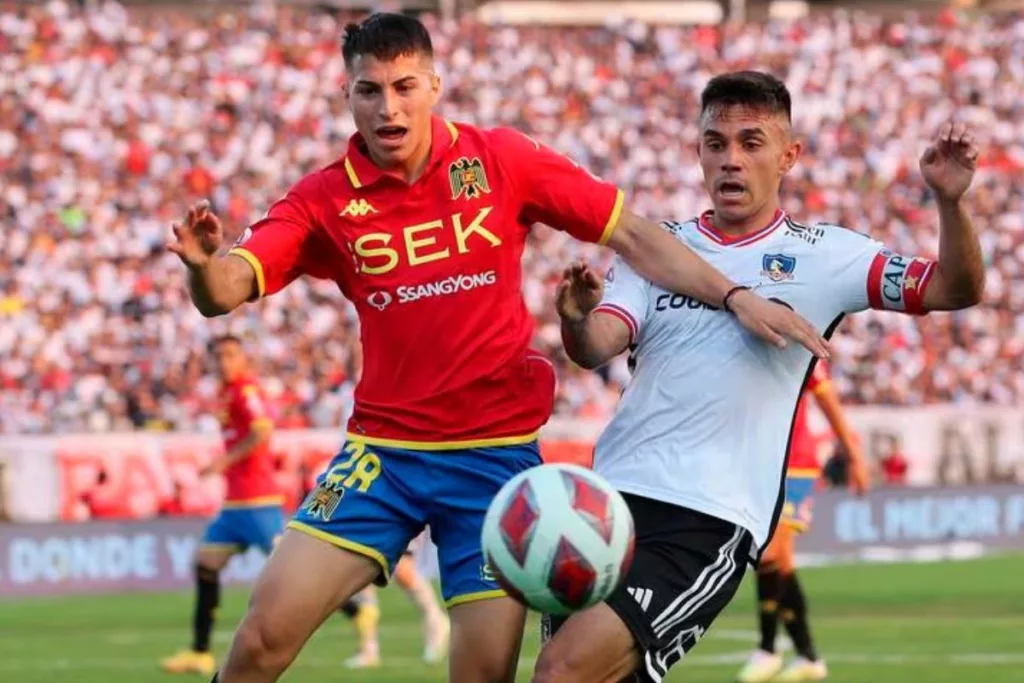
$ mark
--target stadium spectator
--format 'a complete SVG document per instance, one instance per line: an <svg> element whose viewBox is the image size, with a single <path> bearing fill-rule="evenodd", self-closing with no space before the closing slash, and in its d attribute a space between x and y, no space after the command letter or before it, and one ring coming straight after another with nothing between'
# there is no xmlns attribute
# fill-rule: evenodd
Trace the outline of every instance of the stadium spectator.
<svg viewBox="0 0 1024 683"><path fill-rule="evenodd" d="M238 233L302 174L337 157L354 126L341 112L340 17L262 5L209 19L188 14L127 10L113 2L74 6L61 2L2 5L0 13L0 160L0 434L169 428L216 431L210 417L216 382L201 356L210 336L232 330L254 344L269 391L289 426L337 427L349 409L359 339L353 310L330 283L299 281L282 294L210 324L186 304L181 268L160 248L178 211L205 195ZM697 94L712 73L741 68L768 67L784 78L801 106L793 116L809 150L787 182L787 205L798 219L833 221L873 235L905 253L931 254L937 248L924 188L913 168L921 146L952 110L966 111L986 153L971 196L990 269L987 304L962 313L918 319L867 314L845 324L836 342L835 381L845 403L912 405L948 402L1016 403L1024 398L1021 337L1024 305L1024 186L1014 180L1024 169L1024 17L907 14L898 20L840 11L786 23L694 28L629 24L599 28L488 27L469 21L430 24L446 85L445 116L486 126L515 125L620 185L650 217L687 218L706 208L695 157ZM536 346L555 360L561 374L556 407L562 415L607 417L628 374L622 358L599 375L574 369L561 351L551 294L563 263L583 255L602 268L607 256L542 227L535 230L525 262L527 304L538 320Z"/></svg>

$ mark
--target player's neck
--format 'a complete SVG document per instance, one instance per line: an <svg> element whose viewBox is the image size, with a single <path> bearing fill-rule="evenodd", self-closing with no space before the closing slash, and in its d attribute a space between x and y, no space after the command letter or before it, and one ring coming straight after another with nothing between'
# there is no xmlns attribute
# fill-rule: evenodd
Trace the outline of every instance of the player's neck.
<svg viewBox="0 0 1024 683"><path fill-rule="evenodd" d="M710 220L712 227L721 234L730 238L739 238L760 231L772 224L776 218L781 207L777 201L767 203L758 211L746 218L736 221L726 219L720 211L713 211Z"/></svg>

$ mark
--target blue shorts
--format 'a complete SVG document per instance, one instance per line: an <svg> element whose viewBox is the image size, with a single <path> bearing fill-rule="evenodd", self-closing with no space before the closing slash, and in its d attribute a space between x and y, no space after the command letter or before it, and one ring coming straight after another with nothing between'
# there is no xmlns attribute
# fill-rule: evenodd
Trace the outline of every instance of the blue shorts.
<svg viewBox="0 0 1024 683"><path fill-rule="evenodd" d="M786 496L780 521L799 533L805 532L810 526L812 518L813 495L817 476L791 475L786 477Z"/></svg>
<svg viewBox="0 0 1024 683"><path fill-rule="evenodd" d="M202 540L202 546L232 548L242 553L252 545L269 555L284 528L285 520L279 505L266 505L254 507L224 508L208 526Z"/></svg>
<svg viewBox="0 0 1024 683"><path fill-rule="evenodd" d="M437 547L442 595L448 607L461 603L504 596L486 563L480 546L482 524L490 503L502 486L520 472L542 463L537 441L519 445L438 451L412 450L349 440L319 480L288 526L375 560L384 570L376 583L384 585L408 544L428 525L433 540Z"/></svg>

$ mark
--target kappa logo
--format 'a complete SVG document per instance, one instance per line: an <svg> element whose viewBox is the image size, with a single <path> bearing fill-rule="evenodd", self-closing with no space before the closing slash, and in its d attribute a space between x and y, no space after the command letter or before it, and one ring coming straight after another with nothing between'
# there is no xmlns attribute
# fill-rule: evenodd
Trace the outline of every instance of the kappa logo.
<svg viewBox="0 0 1024 683"><path fill-rule="evenodd" d="M387 291L376 291L367 296L367 302L377 310L382 311L389 306L393 299L393 298Z"/></svg>
<svg viewBox="0 0 1024 683"><path fill-rule="evenodd" d="M352 217L364 217L368 215L379 213L366 199L352 199L344 209L338 214L343 217L349 216Z"/></svg>
<svg viewBox="0 0 1024 683"><path fill-rule="evenodd" d="M491 192L481 160L475 157L471 159L465 157L461 157L449 166L449 175L453 200L459 199L463 194L468 199L474 199Z"/></svg>

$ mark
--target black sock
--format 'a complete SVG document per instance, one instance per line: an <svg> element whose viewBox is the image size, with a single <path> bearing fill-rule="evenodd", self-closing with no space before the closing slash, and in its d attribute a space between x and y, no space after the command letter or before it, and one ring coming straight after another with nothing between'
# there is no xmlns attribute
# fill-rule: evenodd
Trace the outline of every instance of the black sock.
<svg viewBox="0 0 1024 683"><path fill-rule="evenodd" d="M760 632L761 636L760 649L766 652L774 653L778 626L779 608L783 585L781 575L773 566L759 568L757 574L757 592Z"/></svg>
<svg viewBox="0 0 1024 683"><path fill-rule="evenodd" d="M784 588L781 603L781 616L786 629L792 640L796 652L801 656L811 661L817 661L817 655L812 640L809 627L806 601L795 572L783 578Z"/></svg>
<svg viewBox="0 0 1024 683"><path fill-rule="evenodd" d="M212 683L219 683L219 674L215 674L211 682Z"/></svg>
<svg viewBox="0 0 1024 683"><path fill-rule="evenodd" d="M338 610L350 619L355 617L358 613L360 608L358 603L351 599L345 602Z"/></svg>
<svg viewBox="0 0 1024 683"><path fill-rule="evenodd" d="M194 637L193 644L193 650L197 652L208 652L210 648L210 640L214 619L214 613L219 605L220 591L219 572L197 566L196 571L197 590L193 626Z"/></svg>

